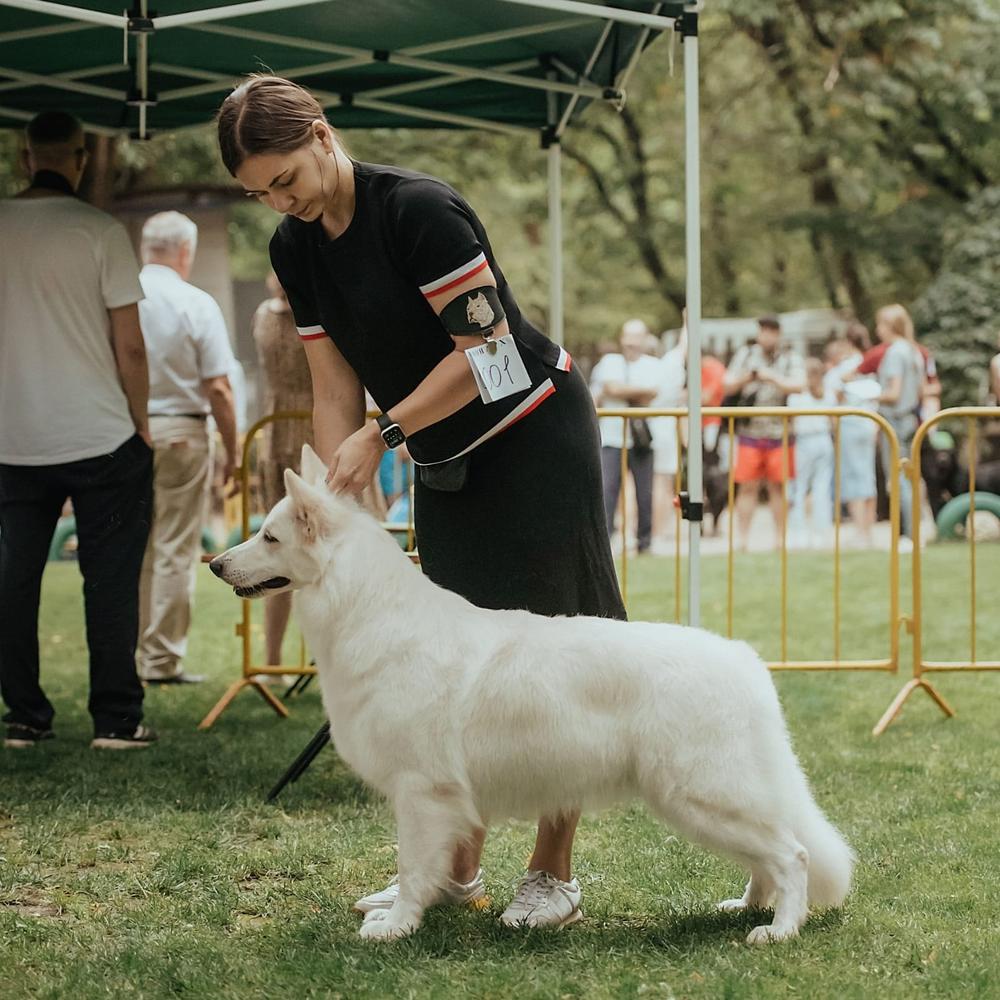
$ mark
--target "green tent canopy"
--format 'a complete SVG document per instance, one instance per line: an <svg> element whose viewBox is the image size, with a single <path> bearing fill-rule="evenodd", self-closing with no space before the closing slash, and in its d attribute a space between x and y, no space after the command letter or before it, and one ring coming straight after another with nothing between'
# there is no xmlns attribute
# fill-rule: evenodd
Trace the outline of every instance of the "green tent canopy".
<svg viewBox="0 0 1000 1000"><path fill-rule="evenodd" d="M561 131L590 100L621 101L626 78L644 46L683 14L683 3L593 2L586 0L258 0L230 3L208 0L0 0L0 126L18 126L41 110L60 108L76 114L92 130L136 135L205 124L238 78L252 71L268 71L294 79L318 94L333 123L341 127L474 127L509 132L551 127Z"/></svg>

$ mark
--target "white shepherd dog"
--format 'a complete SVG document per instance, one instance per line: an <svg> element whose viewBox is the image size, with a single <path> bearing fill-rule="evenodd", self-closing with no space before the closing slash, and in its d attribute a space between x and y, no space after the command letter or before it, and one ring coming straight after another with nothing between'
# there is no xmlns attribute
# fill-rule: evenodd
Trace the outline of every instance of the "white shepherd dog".
<svg viewBox="0 0 1000 1000"><path fill-rule="evenodd" d="M391 910L373 912L360 928L363 939L398 939L415 931L449 875L453 848L477 827L509 817L535 820L639 797L663 820L695 841L742 864L751 874L743 896L720 904L722 910L774 907L773 922L754 928L747 941L757 944L796 936L807 917L807 905L840 906L850 887L854 854L816 805L792 749L769 671L751 647L690 627L583 617L549 618L517 610L483 610L428 581L370 515L326 490L324 465L307 445L302 456L303 477L285 471L286 497L274 507L255 536L214 559L211 568L243 598L296 589L298 618L319 672L324 704L338 753L365 781L389 798L398 826L400 892Z"/></svg>

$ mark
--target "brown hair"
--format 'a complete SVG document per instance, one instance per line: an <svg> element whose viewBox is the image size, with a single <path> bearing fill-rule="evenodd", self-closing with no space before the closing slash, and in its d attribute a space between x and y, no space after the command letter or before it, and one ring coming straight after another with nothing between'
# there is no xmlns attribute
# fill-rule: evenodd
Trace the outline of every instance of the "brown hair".
<svg viewBox="0 0 1000 1000"><path fill-rule="evenodd" d="M766 314L759 317L757 321L759 327L764 328L772 329L780 333L781 329L780 321L777 315L771 314Z"/></svg>
<svg viewBox="0 0 1000 1000"><path fill-rule="evenodd" d="M845 334L846 340L857 350L863 352L868 350L871 346L871 335L867 328L860 322L855 320L850 323Z"/></svg>
<svg viewBox="0 0 1000 1000"><path fill-rule="evenodd" d="M312 139L312 124L317 120L326 120L323 108L312 94L297 84L279 77L266 75L253 75L240 84L223 102L216 117L221 157L228 171L233 176L244 161L253 155L290 152L307 144Z"/></svg>

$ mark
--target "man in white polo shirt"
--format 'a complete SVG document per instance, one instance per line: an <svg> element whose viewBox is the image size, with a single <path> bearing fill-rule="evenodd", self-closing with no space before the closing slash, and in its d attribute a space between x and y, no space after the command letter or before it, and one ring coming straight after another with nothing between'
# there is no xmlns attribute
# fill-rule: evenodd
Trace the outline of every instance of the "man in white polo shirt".
<svg viewBox="0 0 1000 1000"><path fill-rule="evenodd" d="M6 747L31 747L51 737L54 709L39 684L38 613L41 581L53 532L67 496L73 500L84 594L90 673L89 709L94 723L94 748L116 749L146 747L157 737L142 721L143 692L134 662L138 620L138 579L150 522L152 458L147 420L148 375L137 305L142 296L135 256L124 228L113 218L74 197L87 161L80 123L67 113L50 112L37 116L27 127L26 166L33 181L19 196L0 203L0 229L5 247L0 255L0 692L6 705Z"/></svg>
<svg viewBox="0 0 1000 1000"><path fill-rule="evenodd" d="M621 417L605 417L600 420L604 496L608 533L613 537L621 487L621 450L624 440L628 448L627 465L634 481L637 511L636 539L637 551L640 555L650 549L652 534L652 507L654 463L653 430L647 420L628 421L627 426ZM640 319L630 319L623 324L620 334L621 353L608 353L595 365L591 374L590 387L597 407L615 408L648 407L658 394L662 380L660 360L645 353L650 337L649 327Z"/></svg>
<svg viewBox="0 0 1000 1000"><path fill-rule="evenodd" d="M235 364L223 315L213 297L188 282L197 244L197 227L192 220L178 212L162 212L149 218L142 229L141 252L144 264L140 277L145 295L139 310L147 347L150 376L150 425L154 448L154 517L142 573L140 632L138 663L140 677L148 683L193 683L204 678L183 671L195 578L212 472L212 441L206 421L210 413L219 429L225 451L225 480L232 478L237 458L237 435L233 396L227 373Z"/></svg>

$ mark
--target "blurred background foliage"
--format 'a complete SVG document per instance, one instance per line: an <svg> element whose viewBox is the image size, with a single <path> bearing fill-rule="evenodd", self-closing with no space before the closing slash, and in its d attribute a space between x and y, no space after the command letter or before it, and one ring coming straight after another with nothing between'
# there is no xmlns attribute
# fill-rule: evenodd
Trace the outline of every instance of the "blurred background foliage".
<svg viewBox="0 0 1000 1000"><path fill-rule="evenodd" d="M707 4L702 26L703 279L706 316L735 316L822 306L847 310L869 324L878 305L897 300L915 309L919 335L934 347L945 372L946 403L979 402L986 362L996 349L1000 318L1000 2L994 0L716 0ZM639 63L621 113L601 104L589 107L563 141L567 344L578 351L616 334L623 318L638 314L657 330L677 325L684 287L683 92L680 46L661 36ZM504 136L442 130L375 130L345 134L353 156L429 172L454 184L481 213L505 272L529 314L544 325L547 308L546 160L538 144ZM140 143L119 142L103 160L106 186L114 197L149 189L234 186L219 162L210 127ZM262 278L268 268L266 247L277 218L268 209L234 197L229 224L233 277ZM15 135L0 136L0 194L20 186Z"/></svg>

